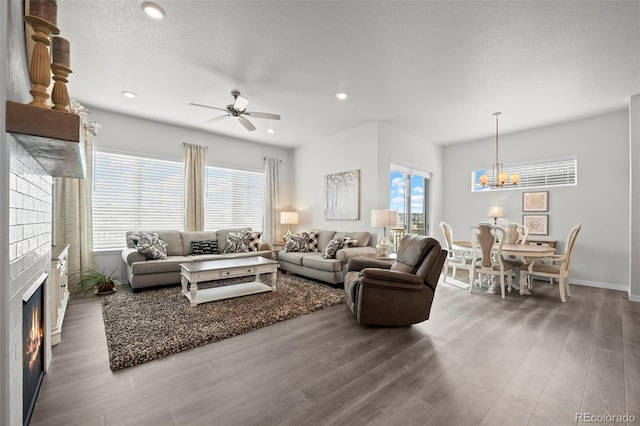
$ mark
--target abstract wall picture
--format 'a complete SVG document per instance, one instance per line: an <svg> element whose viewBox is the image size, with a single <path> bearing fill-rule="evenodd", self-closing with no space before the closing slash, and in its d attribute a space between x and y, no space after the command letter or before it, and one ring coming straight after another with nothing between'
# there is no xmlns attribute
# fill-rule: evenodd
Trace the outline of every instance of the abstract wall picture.
<svg viewBox="0 0 640 426"><path fill-rule="evenodd" d="M324 218L330 220L359 220L359 202L360 170L352 170L333 174L325 175L324 182Z"/></svg>
<svg viewBox="0 0 640 426"><path fill-rule="evenodd" d="M523 225L528 227L529 231L529 235L548 235L548 215L523 215Z"/></svg>
<svg viewBox="0 0 640 426"><path fill-rule="evenodd" d="M527 192L523 193L523 212L548 212L548 191L542 191L540 192Z"/></svg>

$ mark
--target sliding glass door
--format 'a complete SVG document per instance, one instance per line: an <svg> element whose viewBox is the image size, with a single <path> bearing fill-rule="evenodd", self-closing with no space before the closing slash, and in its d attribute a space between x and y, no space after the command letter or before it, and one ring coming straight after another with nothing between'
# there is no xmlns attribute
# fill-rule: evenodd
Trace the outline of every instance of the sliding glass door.
<svg viewBox="0 0 640 426"><path fill-rule="evenodd" d="M412 168L405 167L392 164L390 175L390 209L398 211L398 226L391 229L391 237L397 249L397 244L403 235L409 233L421 235L429 235L430 231L429 208L428 209L430 173Z"/></svg>

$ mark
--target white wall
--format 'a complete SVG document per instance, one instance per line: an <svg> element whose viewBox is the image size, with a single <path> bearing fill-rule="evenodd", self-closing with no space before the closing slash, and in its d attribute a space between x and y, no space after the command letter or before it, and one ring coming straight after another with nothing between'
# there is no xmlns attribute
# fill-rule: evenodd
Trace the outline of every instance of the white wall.
<svg viewBox="0 0 640 426"><path fill-rule="evenodd" d="M630 130L629 140L630 184L629 196L630 200L629 220L630 232L630 247L629 266L630 270L629 279L629 299L640 303L640 263L636 260L640 259L640 93L631 97L630 102L629 118Z"/></svg>
<svg viewBox="0 0 640 426"><path fill-rule="evenodd" d="M280 168L280 203L285 208L292 204L294 167L292 149L255 143L148 120L97 109L89 105L85 105L91 112L90 119L100 122L102 126L94 140L94 149L104 149L112 151L178 161L183 161L184 153L183 143L185 142L209 147L207 153L207 161L208 165L223 166L254 171L264 171L264 158L268 157L281 159ZM121 267L120 250L107 252L98 252L94 253L98 268L103 268L109 272ZM124 271L116 271L117 276L125 277ZM125 242L123 234L123 248Z"/></svg>
<svg viewBox="0 0 640 426"><path fill-rule="evenodd" d="M428 142L421 138L407 133L396 127L380 122L379 126L378 173L378 183L380 202L379 208L389 208L389 166L391 162L402 164L431 173L430 186L430 195L428 200L429 220L429 234L436 238L441 240L438 229L438 224L442 220L443 208L442 174L443 148L439 145Z"/></svg>
<svg viewBox="0 0 640 426"><path fill-rule="evenodd" d="M439 221L442 214L442 191L441 180L442 148L385 123L379 122L372 122L325 138L310 144L297 148L295 152L296 176L296 208L300 213L300 224L296 229L305 230L313 228L347 231L368 230L382 236L382 229L370 228L370 210L389 207L389 167L391 160L400 161L433 173L431 204L431 221ZM346 171L360 168L360 220L324 220L324 175Z"/></svg>
<svg viewBox="0 0 640 426"><path fill-rule="evenodd" d="M370 210L385 205L380 203L377 176L377 149L378 139L377 124L372 122L294 149L294 161L296 165L295 178L295 202L294 209L298 211L300 224L290 230L309 230L313 228L342 231L374 231L370 226ZM360 218L356 220L324 220L324 175L342 172L356 169L360 169Z"/></svg>
<svg viewBox="0 0 640 426"><path fill-rule="evenodd" d="M629 160L629 112L625 110L590 118L511 134L500 135L500 160L509 163L576 155L578 162L578 186L549 188L549 235L543 238L559 240L559 252L563 252L565 240L571 227L580 222L584 225L577 240L571 267L571 282L625 290L629 287ZM498 222L522 222L522 194L526 190L501 190L471 193L470 173L473 168L494 162L494 137L446 147L444 151L444 184L445 202L444 219L452 225L455 239L467 239L468 225L491 221L487 216L490 206L496 204L502 205L506 217Z"/></svg>

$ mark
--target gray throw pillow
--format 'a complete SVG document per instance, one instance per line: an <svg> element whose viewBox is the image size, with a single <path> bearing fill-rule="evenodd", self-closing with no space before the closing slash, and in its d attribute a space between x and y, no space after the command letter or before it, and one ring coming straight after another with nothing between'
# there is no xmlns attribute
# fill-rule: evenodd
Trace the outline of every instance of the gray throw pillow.
<svg viewBox="0 0 640 426"><path fill-rule="evenodd" d="M344 237L338 237L340 238L335 238L329 241L324 250L321 256L326 259L332 259L336 257L337 251L343 247L344 241Z"/></svg>
<svg viewBox="0 0 640 426"><path fill-rule="evenodd" d="M167 257L167 244L159 238L158 234L152 234L142 233L137 240L136 247L137 251L145 256L147 260L166 259Z"/></svg>
<svg viewBox="0 0 640 426"><path fill-rule="evenodd" d="M308 239L308 235L306 232L302 232L302 233L286 235L285 238L285 252L309 252Z"/></svg>
<svg viewBox="0 0 640 426"><path fill-rule="evenodd" d="M249 248L245 242L245 232L236 233L238 232L228 232L227 237L224 249L224 253L234 253L249 252Z"/></svg>

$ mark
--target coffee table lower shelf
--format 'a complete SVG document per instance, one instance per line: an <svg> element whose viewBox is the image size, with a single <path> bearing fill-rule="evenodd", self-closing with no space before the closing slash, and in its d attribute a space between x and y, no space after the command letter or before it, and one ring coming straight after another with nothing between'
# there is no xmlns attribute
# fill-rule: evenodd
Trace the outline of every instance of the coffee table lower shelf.
<svg viewBox="0 0 640 426"><path fill-rule="evenodd" d="M186 298L191 302L190 305L193 306L204 303L209 302L232 298L273 291L275 290L268 285L258 282L250 282L246 283L236 284L219 287L204 289L198 289L195 301L193 300L190 292L183 293Z"/></svg>

